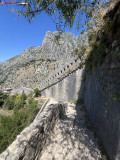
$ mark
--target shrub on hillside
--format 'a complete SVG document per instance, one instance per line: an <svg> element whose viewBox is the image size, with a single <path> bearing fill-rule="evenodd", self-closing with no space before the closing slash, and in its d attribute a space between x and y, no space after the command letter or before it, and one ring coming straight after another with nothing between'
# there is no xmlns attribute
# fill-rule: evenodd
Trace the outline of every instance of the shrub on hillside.
<svg viewBox="0 0 120 160"><path fill-rule="evenodd" d="M23 92L21 96L22 99L25 100L27 99L27 95Z"/></svg>
<svg viewBox="0 0 120 160"><path fill-rule="evenodd" d="M34 90L34 97L38 97L41 96L41 93L39 89L37 88L35 89Z"/></svg>
<svg viewBox="0 0 120 160"><path fill-rule="evenodd" d="M32 91L28 94L28 98L32 98L33 96L33 92Z"/></svg>
<svg viewBox="0 0 120 160"><path fill-rule="evenodd" d="M0 143L0 152L4 151L12 142L16 137L28 124L28 112L24 111L19 111L21 112L15 112L13 116L1 116L0 119L0 140L1 138Z"/></svg>
<svg viewBox="0 0 120 160"><path fill-rule="evenodd" d="M0 93L0 105L1 107L4 103L4 100L9 96L7 94L2 92L1 90Z"/></svg>
<svg viewBox="0 0 120 160"><path fill-rule="evenodd" d="M19 109L23 108L26 103L26 99L25 101L22 95L18 95L15 100L15 104L14 108L15 110L19 110Z"/></svg>
<svg viewBox="0 0 120 160"><path fill-rule="evenodd" d="M25 107L20 109L21 110L14 110L14 114L11 116L0 116L0 153L4 151L15 139L20 132L31 123L34 119L39 110L39 108L37 106L37 101L33 99L30 99L29 98L27 106L26 104ZM17 96L16 100L17 99L19 101L18 99L20 98L21 100L20 96Z"/></svg>
<svg viewBox="0 0 120 160"><path fill-rule="evenodd" d="M14 109L15 105L15 100L17 95L13 95L15 96L10 96L6 98L8 99L5 99L3 107L5 109L11 110Z"/></svg>
<svg viewBox="0 0 120 160"><path fill-rule="evenodd" d="M13 109L18 110L22 108L23 108L26 103L26 101L27 97L25 93L22 93L22 95L16 95L18 94L10 96L4 101L4 103L3 108L6 109L11 110L15 110Z"/></svg>

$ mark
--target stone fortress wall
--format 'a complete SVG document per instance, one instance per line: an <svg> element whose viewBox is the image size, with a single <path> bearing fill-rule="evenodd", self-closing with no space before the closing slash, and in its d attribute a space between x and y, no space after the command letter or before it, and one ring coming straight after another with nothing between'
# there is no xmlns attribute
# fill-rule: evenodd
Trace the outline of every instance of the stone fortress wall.
<svg viewBox="0 0 120 160"><path fill-rule="evenodd" d="M60 79L55 81L49 80L51 83L48 85L43 84L46 88L43 87L42 94L45 95L52 96L58 99L68 100L79 99L84 99L84 104L88 113L91 122L96 132L99 137L108 156L110 160L120 160L120 31L120 0L111 11L109 11L107 16L111 17L114 24L115 24L114 29L116 31L116 35L114 37L110 37L110 45L106 48L105 53L106 51L106 56L101 66L97 67L93 70L89 71L84 71L87 69L80 69L80 64L84 64L79 61L79 67L74 70L70 72L65 76ZM74 67L77 63L77 60L73 65Z"/></svg>
<svg viewBox="0 0 120 160"><path fill-rule="evenodd" d="M112 43L107 53L108 53L104 62L101 66L97 67L96 70L89 72L85 71L85 68L81 68L84 63L84 59L79 60L75 59L62 69L57 71L51 75L39 85L42 95L50 96L63 100L84 99L84 103L87 111L89 115L90 120L94 127L97 134L100 138L107 154L110 160L120 160L120 57L119 53L120 53L119 39L115 39L110 43ZM14 160L14 155L16 159L22 159L27 160L38 156L38 147L42 149L41 147L44 146L48 134L57 119L65 112L64 105L58 105L55 107L52 105L45 109L45 111L37 117L38 119L33 122L30 126L30 128L26 128L17 138L9 148L1 155L0 160L5 160L3 159L9 160L9 155L12 160ZM120 1L115 9L113 15L113 19L116 20L114 16L119 17L118 20L120 20Z"/></svg>
<svg viewBox="0 0 120 160"><path fill-rule="evenodd" d="M84 79L85 73L83 63L84 63L84 59L82 56L81 59L74 58L74 59L70 61L67 65L63 66L63 68L56 71L47 77L39 86L40 89L43 96L48 96L53 97L58 100L66 100L64 101L73 100L77 100L79 96L79 99L83 99L84 95ZM81 90L80 88L81 86ZM79 92L80 90L80 94Z"/></svg>
<svg viewBox="0 0 120 160"><path fill-rule="evenodd" d="M50 135L51 134L56 122L65 114L65 108L68 106L64 104L52 104L47 106L46 106L43 112L40 110L34 121L30 124L30 126L26 128L22 131L20 135L18 135L15 141L1 154L0 155L0 160L35 160L39 159L39 157L43 148L44 148L47 141ZM46 103L45 101L45 105L47 105L48 99Z"/></svg>
<svg viewBox="0 0 120 160"><path fill-rule="evenodd" d="M100 138L106 152L110 159L111 160L120 160L120 64L119 66L115 64L114 63L114 67L112 66L107 67L109 66L104 65L100 67L95 71L91 74L90 74L86 72L85 91L84 98L84 102L87 112L89 115L92 126L94 126L95 130L97 134Z"/></svg>
<svg viewBox="0 0 120 160"><path fill-rule="evenodd" d="M28 160L33 160L33 159L37 160L40 155L42 150L45 146L46 142L51 134L56 122L64 115L66 111L67 105L62 103L57 104L53 104L46 106L49 100L49 98L42 107L35 119L30 125L30 126L26 128L22 131L20 135L18 135L16 139L1 155L0 153L0 160L5 160L3 159L10 160L17 160L21 159ZM79 88L80 81L84 81L81 79L83 72L84 69L80 69L80 61L75 58L67 66L63 67L63 70L58 70L53 74L48 77L42 84L40 84L42 95L44 95L54 97L59 100L70 100L76 98L77 100L78 96ZM81 92L81 94L82 99L84 95ZM65 90L67 86L68 90ZM56 91L56 86L58 87ZM64 83L63 87L62 83ZM49 89L50 87L50 91L48 91ZM51 89L52 86L52 91Z"/></svg>
<svg viewBox="0 0 120 160"><path fill-rule="evenodd" d="M41 91L42 95L53 97L57 99L58 100L68 101L69 100L83 100L90 119L92 126L94 127L98 137L100 138L103 146L110 160L120 160L120 69L119 58L115 58L115 54L111 54L106 58L106 62L110 60L110 66L106 63L99 67L94 71L90 72L86 71L85 66L84 67L80 69L80 60L77 64L77 60L74 64L74 67L76 64L76 68L72 71L65 75L58 79L57 76L62 74L62 72L55 73L55 75L53 79L47 79L43 84L43 88ZM115 46L113 45L114 52L118 52L116 51L118 50L115 51ZM71 68L72 64L71 65L67 68ZM112 58L115 61L111 61ZM115 41L112 43L115 44ZM116 42L116 46L118 45Z"/></svg>
<svg viewBox="0 0 120 160"><path fill-rule="evenodd" d="M39 84L39 88L42 90L43 90L54 83L58 82L58 81L64 77L65 77L71 72L74 70L78 69L80 65L78 64L80 64L80 60L75 57L76 58L72 58L74 59L72 60L66 65L65 65L60 69L58 69L47 77L46 79Z"/></svg>

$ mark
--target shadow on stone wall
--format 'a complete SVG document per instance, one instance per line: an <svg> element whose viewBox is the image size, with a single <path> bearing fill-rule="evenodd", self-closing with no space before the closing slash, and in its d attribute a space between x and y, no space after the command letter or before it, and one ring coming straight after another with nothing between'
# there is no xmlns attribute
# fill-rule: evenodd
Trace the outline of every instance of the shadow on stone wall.
<svg viewBox="0 0 120 160"><path fill-rule="evenodd" d="M113 160L119 160L120 158L120 101L119 97L120 93L120 67L118 67L117 63L115 63L113 68L111 65L104 64L99 67L95 68L97 69L91 72L86 70L85 74L84 81L85 82L81 83L80 90L78 97L77 104L84 104L87 112L90 123L91 123L90 128L94 128L95 134L99 139L99 143L102 150L103 154L107 154L108 159ZM81 90L84 85L84 98L81 97ZM78 111L80 110L76 108L77 112Z"/></svg>
<svg viewBox="0 0 120 160"><path fill-rule="evenodd" d="M81 116L80 114L81 112L84 113L82 118L85 119L85 124L83 124L83 129L82 126L80 126L84 133L86 133L88 137L89 141L94 141L96 145L96 148L98 143L100 149L102 153L100 154L104 157L101 158L106 157L107 157L106 154L105 150L103 146L103 144L101 140L101 137L99 137L98 133L95 127L96 127L94 123L95 121L92 123L92 119L91 116L95 116L93 114L95 111L93 106L91 104L90 108L91 112L90 113L88 109L88 105L89 104L85 103L86 95L86 81L87 81L89 87L90 83L88 79L88 82L86 79L87 77L88 72L85 70L87 70L85 65L82 76L83 78L83 80L80 86L79 87L78 98L76 104L76 114L77 112L76 119L78 120L80 119L81 121ZM95 93L90 93L92 94L96 94L96 96L98 96L97 93L93 92ZM90 98L88 102L88 103L93 100ZM82 96L81 93L81 89L82 91ZM86 131L86 130L88 130L87 134ZM109 158L104 159L106 160ZM95 122L98 123L100 122ZM100 125L99 123L98 126ZM89 98L88 96L87 98ZM91 135L92 133L92 137ZM79 121L78 122L79 124Z"/></svg>
<svg viewBox="0 0 120 160"><path fill-rule="evenodd" d="M115 4L115 6L104 16L105 24L102 28L97 34L91 33L92 38L91 41L90 47L92 48L87 57L86 64L85 69L86 67L85 85L84 100L84 104L86 109L89 116L90 121L95 130L97 135L100 139L105 151L108 156L110 160L120 160L120 49L119 45L120 39L120 1ZM81 99L79 98L77 103L81 103ZM82 85L82 83L80 89L79 95L80 94Z"/></svg>
<svg viewBox="0 0 120 160"><path fill-rule="evenodd" d="M80 84L83 83L84 78L83 75L82 75L84 71L83 70L85 69L78 69L72 72L68 75L57 82L51 85L45 89L41 91L42 95L45 96L49 96L54 98L58 100L58 101L60 100L65 101L76 100L78 99L78 93L80 89ZM83 97L84 87L82 84L81 94L79 94L79 96Z"/></svg>

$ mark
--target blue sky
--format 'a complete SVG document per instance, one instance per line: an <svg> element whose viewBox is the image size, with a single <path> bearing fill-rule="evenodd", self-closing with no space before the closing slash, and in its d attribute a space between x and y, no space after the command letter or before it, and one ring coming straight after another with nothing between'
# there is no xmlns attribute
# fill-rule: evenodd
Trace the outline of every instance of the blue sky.
<svg viewBox="0 0 120 160"><path fill-rule="evenodd" d="M23 17L22 16L18 17L17 16L15 13L9 11L6 5L5 4L1 6L0 7L0 61L4 61L14 56L19 54L25 49L31 46L39 46L41 45L46 32L49 31L56 31L56 27L50 17L48 17L45 13L41 13L43 14L37 16L32 22L31 24ZM65 30L74 33L75 35L79 35L80 34L80 30L79 32L73 28L70 30Z"/></svg>

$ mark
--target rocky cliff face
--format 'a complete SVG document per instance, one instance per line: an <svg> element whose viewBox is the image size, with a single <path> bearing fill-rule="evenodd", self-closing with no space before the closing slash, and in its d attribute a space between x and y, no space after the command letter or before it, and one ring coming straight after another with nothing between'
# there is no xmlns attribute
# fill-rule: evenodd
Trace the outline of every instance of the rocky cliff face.
<svg viewBox="0 0 120 160"><path fill-rule="evenodd" d="M71 53L73 52L75 48L80 47L80 45L83 38L86 42L85 44L87 44L87 35L86 34L77 36L75 36L71 33L67 33L59 32L55 31L57 32L47 32L45 36L43 41L42 46L35 47L31 47L27 49L24 50L21 54L10 59L2 63L0 63L0 88L3 89L10 87L14 88L18 88L22 86L27 87L34 88L38 86L38 84L52 72L59 68L65 64L69 63L70 60L74 58L74 57Z"/></svg>

